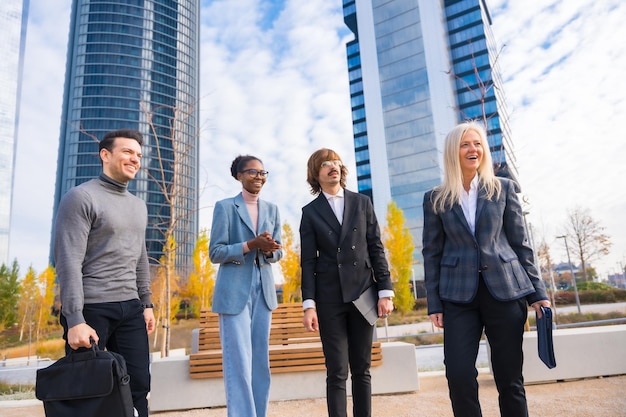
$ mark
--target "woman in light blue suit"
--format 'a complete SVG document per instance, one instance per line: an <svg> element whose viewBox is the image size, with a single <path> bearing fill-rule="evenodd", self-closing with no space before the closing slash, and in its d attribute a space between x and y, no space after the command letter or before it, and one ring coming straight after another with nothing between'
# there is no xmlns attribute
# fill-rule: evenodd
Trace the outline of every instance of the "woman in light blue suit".
<svg viewBox="0 0 626 417"><path fill-rule="evenodd" d="M281 226L279 212L275 205L259 199L259 194L268 176L260 159L249 155L236 157L231 166L231 175L242 183L243 189L237 196L219 201L214 208L209 251L211 262L220 264L213 297L212 310L219 314L220 337L223 351L223 365L228 417L266 417L269 399L270 378L269 359L269 335L271 319L271 311L277 307L277 301L271 263L279 261L282 256L281 241Z"/></svg>
<svg viewBox="0 0 626 417"><path fill-rule="evenodd" d="M523 355L522 350L523 332L530 304L541 317L540 306L550 307L545 287L534 263L534 255L527 236L521 206L517 196L518 186L511 180L495 176L485 130L474 121L458 124L446 137L444 148L444 177L442 185L426 193L424 199L423 250L428 311L431 320L437 327L444 328L444 358L451 402L455 417L478 417L482 416L478 396L477 371L475 366L481 335L484 330L491 348L491 359L495 382L499 393L500 414L504 417L527 417L528 413L522 374Z"/></svg>

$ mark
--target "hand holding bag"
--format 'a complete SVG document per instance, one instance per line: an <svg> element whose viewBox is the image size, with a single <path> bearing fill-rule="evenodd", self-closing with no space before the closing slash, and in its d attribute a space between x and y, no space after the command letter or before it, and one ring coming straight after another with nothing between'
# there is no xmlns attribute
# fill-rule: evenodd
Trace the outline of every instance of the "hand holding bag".
<svg viewBox="0 0 626 417"><path fill-rule="evenodd" d="M36 381L36 397L43 402L46 417L88 416L93 417L134 417L133 404L130 386L130 378L127 372L125 360L122 356L114 352L100 350L93 342L91 348L74 351L45 368L37 370Z"/></svg>

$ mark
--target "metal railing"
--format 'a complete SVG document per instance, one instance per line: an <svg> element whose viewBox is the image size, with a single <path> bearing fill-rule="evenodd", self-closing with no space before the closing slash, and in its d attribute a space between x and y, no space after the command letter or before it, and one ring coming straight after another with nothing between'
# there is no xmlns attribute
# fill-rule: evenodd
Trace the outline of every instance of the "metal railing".
<svg viewBox="0 0 626 417"><path fill-rule="evenodd" d="M28 357L6 359L0 360L0 368L12 368L27 367L38 366L42 363L50 363L54 361L49 358L43 358L32 356L34 357L26 358Z"/></svg>

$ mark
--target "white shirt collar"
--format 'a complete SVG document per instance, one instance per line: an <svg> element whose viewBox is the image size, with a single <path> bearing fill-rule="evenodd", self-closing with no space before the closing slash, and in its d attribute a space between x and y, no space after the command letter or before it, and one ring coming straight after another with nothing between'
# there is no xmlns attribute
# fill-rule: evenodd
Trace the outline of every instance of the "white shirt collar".
<svg viewBox="0 0 626 417"><path fill-rule="evenodd" d="M477 190L479 181L478 176L478 174L476 174L472 180L470 184L470 190Z"/></svg>
<svg viewBox="0 0 626 417"><path fill-rule="evenodd" d="M478 174L476 174L472 180L472 182L470 184L470 188L472 188L476 190L478 189Z"/></svg>
<svg viewBox="0 0 626 417"><path fill-rule="evenodd" d="M322 192L326 198L327 200L331 200L333 198L344 198L344 189L341 187L337 193L338 194L333 195L325 192L323 190Z"/></svg>
<svg viewBox="0 0 626 417"><path fill-rule="evenodd" d="M461 195L461 205L464 215L469 226L473 233L475 233L476 210L477 206L478 190L478 175L475 175L471 182L469 191L465 191L463 187Z"/></svg>

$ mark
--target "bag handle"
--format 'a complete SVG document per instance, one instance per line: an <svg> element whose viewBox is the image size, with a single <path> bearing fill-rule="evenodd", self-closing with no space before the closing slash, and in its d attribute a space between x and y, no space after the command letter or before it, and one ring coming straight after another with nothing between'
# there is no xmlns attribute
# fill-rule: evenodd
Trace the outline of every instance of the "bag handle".
<svg viewBox="0 0 626 417"><path fill-rule="evenodd" d="M76 350L71 349L69 353L66 357L72 362L84 360L94 358L97 356L97 351L100 350L94 339L90 336L90 340L91 346L88 348L80 348Z"/></svg>

